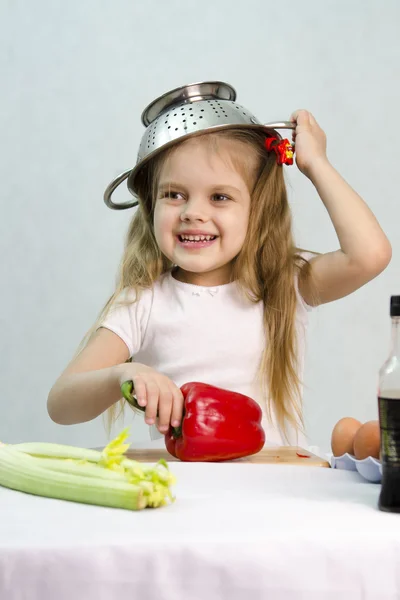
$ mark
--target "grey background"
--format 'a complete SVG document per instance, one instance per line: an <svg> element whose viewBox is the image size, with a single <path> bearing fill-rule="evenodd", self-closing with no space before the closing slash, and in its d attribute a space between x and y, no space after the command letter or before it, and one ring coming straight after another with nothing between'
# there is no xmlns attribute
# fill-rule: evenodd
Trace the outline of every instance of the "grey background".
<svg viewBox="0 0 400 600"><path fill-rule="evenodd" d="M41 440L98 446L107 440L102 418L81 425L64 427L52 423L46 412L47 393L112 291L130 213L110 211L102 202L103 191L112 178L134 164L143 128L139 119L143 109L153 98L183 83L216 79L227 81L237 89L238 101L264 121L286 120L296 108L309 108L327 133L329 160L370 205L393 245L393 259L388 269L378 278L348 298L316 309L311 316L305 379L305 411L310 443L328 452L332 427L341 416L352 415L362 420L377 419L377 373L389 351L390 323L388 312L390 294L400 294L400 201L398 187L398 122L399 116L400 4L395 0L284 1L252 0L242 3L224 0L169 2L117 0L50 1L0 1L0 62L2 91L0 98L1 161L0 272L1 291L0 440L11 442ZM322 252L338 248L334 229L311 183L295 167L286 170L298 245ZM149 432L136 417L131 437L136 441L149 441Z"/></svg>

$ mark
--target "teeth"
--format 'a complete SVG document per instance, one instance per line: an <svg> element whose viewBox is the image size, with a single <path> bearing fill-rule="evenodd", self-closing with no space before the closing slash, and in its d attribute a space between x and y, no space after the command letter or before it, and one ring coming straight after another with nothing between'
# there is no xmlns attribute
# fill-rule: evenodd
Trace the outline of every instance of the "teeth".
<svg viewBox="0 0 400 600"><path fill-rule="evenodd" d="M207 235L208 236L200 235L195 236L191 235L181 235L182 240L197 241L210 241L210 240L215 238L217 236L213 236Z"/></svg>

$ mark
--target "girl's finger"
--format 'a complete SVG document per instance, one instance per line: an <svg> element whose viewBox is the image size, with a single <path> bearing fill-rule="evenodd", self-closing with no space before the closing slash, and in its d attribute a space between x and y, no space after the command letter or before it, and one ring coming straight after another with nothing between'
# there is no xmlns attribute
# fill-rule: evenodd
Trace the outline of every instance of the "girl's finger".
<svg viewBox="0 0 400 600"><path fill-rule="evenodd" d="M160 392L159 403L159 422L158 427L161 432L166 432L169 427L173 402L173 396L171 391L169 387L167 387Z"/></svg>
<svg viewBox="0 0 400 600"><path fill-rule="evenodd" d="M147 398L145 381L143 379L140 375L133 376L134 393L138 402L140 406L146 406Z"/></svg>
<svg viewBox="0 0 400 600"><path fill-rule="evenodd" d="M146 382L147 396L147 402L145 414L145 420L148 425L151 425L155 423L157 415L157 411L159 403L159 387L155 381L149 380Z"/></svg>
<svg viewBox="0 0 400 600"><path fill-rule="evenodd" d="M309 112L309 116L310 124L313 125L317 125L317 122L313 115L310 113Z"/></svg>
<svg viewBox="0 0 400 600"><path fill-rule="evenodd" d="M171 426L175 427L179 426L182 420L183 409L184 405L184 398L181 390L177 386L173 391L173 402L171 418Z"/></svg>
<svg viewBox="0 0 400 600"><path fill-rule="evenodd" d="M308 125L310 124L309 113L304 109L299 109L293 113L290 120L296 123L297 126Z"/></svg>
<svg viewBox="0 0 400 600"><path fill-rule="evenodd" d="M296 109L292 114L290 118L291 121L296 122L299 116L299 114L305 112L305 109Z"/></svg>

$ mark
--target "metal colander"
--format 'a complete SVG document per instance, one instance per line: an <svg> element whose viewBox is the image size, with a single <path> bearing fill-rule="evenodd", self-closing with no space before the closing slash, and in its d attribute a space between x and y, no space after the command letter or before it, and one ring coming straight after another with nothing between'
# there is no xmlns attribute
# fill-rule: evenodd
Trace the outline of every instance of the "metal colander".
<svg viewBox="0 0 400 600"><path fill-rule="evenodd" d="M146 128L140 144L135 167L122 173L111 182L104 193L104 200L107 206L117 210L130 208L138 205L136 185L136 179L144 165L161 151L177 142L211 130L216 131L223 129L235 127L262 129L266 135L275 136L281 138L277 130L282 129L294 129L294 122L280 122L263 124L246 108L236 103L236 92L232 86L223 82L200 82L174 89L161 96L148 105L142 114L142 123ZM116 203L112 201L112 195L115 189L126 179L129 191L136 200L123 203Z"/></svg>

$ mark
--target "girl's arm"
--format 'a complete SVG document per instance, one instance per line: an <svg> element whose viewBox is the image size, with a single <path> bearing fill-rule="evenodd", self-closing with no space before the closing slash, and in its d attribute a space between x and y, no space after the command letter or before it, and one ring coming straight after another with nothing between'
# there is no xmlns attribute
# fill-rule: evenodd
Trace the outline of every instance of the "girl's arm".
<svg viewBox="0 0 400 600"><path fill-rule="evenodd" d="M338 237L340 250L317 256L310 261L312 276L317 286L318 302L322 304L341 298L353 292L370 281L385 269L391 260L391 245L372 212L363 200L346 182L328 161L326 154L326 136L310 113L302 110L295 113L292 118L296 123L294 138L296 145L296 161L299 168L313 183L328 212ZM300 278L299 283L300 292L307 303L314 304L309 281L305 278Z"/></svg>
<svg viewBox="0 0 400 600"><path fill-rule="evenodd" d="M83 351L75 358L57 380L50 391L47 402L48 413L52 420L60 424L75 424L92 420L101 414L121 398L120 381L126 366L125 362L129 357L129 351L124 342L115 334L109 330L101 328L95 334ZM129 364L129 369L133 370L135 365Z"/></svg>
<svg viewBox="0 0 400 600"><path fill-rule="evenodd" d="M182 392L173 381L166 376L139 362L127 362L130 353L124 341L116 334L105 328L100 328L82 351L70 364L57 380L48 396L47 407L50 418L57 423L66 425L87 422L99 416L122 397L121 386L124 381L133 380L137 401L145 412L145 422L150 425L156 422L158 417L158 430L165 433L170 425L178 427L182 419L184 398Z"/></svg>

